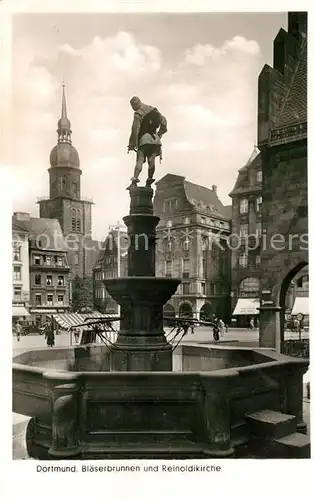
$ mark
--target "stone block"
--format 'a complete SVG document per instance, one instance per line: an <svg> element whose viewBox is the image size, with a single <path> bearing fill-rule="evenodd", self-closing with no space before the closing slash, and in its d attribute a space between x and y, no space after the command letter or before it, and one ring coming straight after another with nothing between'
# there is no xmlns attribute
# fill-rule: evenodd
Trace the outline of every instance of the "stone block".
<svg viewBox="0 0 314 500"><path fill-rule="evenodd" d="M261 411L249 414L245 417L248 423L250 434L253 436L265 438L281 438L296 431L297 420L295 416L281 413L273 410L266 409Z"/></svg>

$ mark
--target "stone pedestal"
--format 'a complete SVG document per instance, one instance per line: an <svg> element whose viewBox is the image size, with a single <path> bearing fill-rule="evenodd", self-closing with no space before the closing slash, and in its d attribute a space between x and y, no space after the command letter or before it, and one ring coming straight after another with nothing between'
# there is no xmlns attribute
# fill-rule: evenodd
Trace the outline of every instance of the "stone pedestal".
<svg viewBox="0 0 314 500"><path fill-rule="evenodd" d="M205 416L205 426L207 433L207 441L208 443L207 454L212 457L223 458L230 458L234 456L234 450L231 444L231 435L230 394L232 391L233 380L239 375L235 372L215 377L203 377L204 394Z"/></svg>
<svg viewBox="0 0 314 500"><path fill-rule="evenodd" d="M267 348L273 348L280 352L280 314L281 308L274 305L272 306L261 306L259 309L259 346Z"/></svg>
<svg viewBox="0 0 314 500"><path fill-rule="evenodd" d="M78 399L79 384L78 375L65 372L47 372L45 375L46 382L51 395L52 407L52 444L48 452L50 458L55 459L70 459L79 458L81 454L81 448L79 440L79 422Z"/></svg>
<svg viewBox="0 0 314 500"><path fill-rule="evenodd" d="M285 410L287 414L295 415L297 419L297 431L306 434L307 432L307 426L303 419L303 377L307 370L309 365L305 366L303 360L299 363L296 361L290 366L287 375L287 380L285 398Z"/></svg>
<svg viewBox="0 0 314 500"><path fill-rule="evenodd" d="M167 342L163 328L163 307L175 292L181 280L166 278L155 278L156 227L160 219L153 214L153 190L149 187L138 187L130 190L130 214L124 218L128 231L129 240L128 259L128 277L107 280L103 281L109 293L120 306L121 317L119 334L115 345L112 350L112 369L116 371L172 371L172 346Z"/></svg>

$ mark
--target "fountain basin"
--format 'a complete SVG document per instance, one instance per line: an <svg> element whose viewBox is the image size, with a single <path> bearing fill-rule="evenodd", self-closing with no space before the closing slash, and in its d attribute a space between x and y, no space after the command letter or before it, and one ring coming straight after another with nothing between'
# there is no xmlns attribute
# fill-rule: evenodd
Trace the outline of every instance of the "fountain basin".
<svg viewBox="0 0 314 500"><path fill-rule="evenodd" d="M13 373L13 411L32 417L27 429L27 448L30 456L40 459L116 459L143 458L154 459L228 457L237 456L248 441L246 414L267 408L296 416L299 428L305 425L302 420L302 378L308 367L308 361L281 355L266 349L242 349L227 347L181 346L173 356L174 372L110 372L110 352L101 346L91 345L86 347L30 351L14 358Z"/></svg>

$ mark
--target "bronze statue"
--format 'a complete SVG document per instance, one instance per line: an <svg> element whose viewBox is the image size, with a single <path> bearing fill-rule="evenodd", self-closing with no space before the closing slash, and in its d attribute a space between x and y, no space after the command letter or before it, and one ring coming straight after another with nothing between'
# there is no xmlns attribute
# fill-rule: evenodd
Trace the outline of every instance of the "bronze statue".
<svg viewBox="0 0 314 500"><path fill-rule="evenodd" d="M134 111L134 118L128 148L128 152L133 150L137 153L134 174L131 180L131 185L126 189L130 189L138 184L141 171L146 160L148 161L148 177L146 182L146 186L151 186L155 180L153 178L155 170L155 158L162 155L161 144L161 136L167 132L167 122L165 117L155 108L149 105L143 104L138 97L134 97L129 101Z"/></svg>

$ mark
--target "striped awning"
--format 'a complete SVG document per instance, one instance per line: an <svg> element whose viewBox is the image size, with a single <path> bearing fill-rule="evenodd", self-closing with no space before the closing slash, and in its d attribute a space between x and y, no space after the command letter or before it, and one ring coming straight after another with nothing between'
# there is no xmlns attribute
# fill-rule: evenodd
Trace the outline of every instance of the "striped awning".
<svg viewBox="0 0 314 500"><path fill-rule="evenodd" d="M54 319L62 329L68 330L72 327L84 323L86 319L91 321L96 320L99 318L119 318L119 315L115 314L102 314L98 312L82 313L74 313L54 314L53 317ZM93 327L86 327L87 330Z"/></svg>

